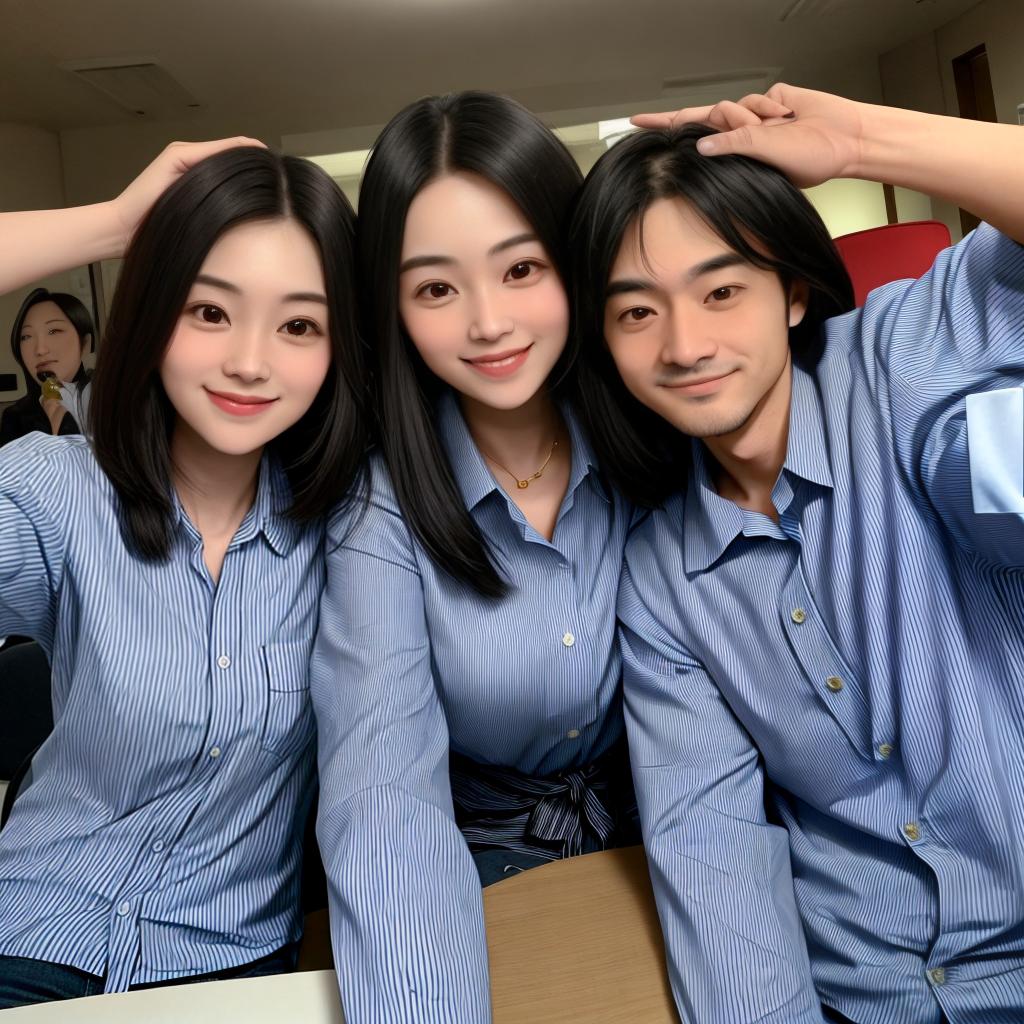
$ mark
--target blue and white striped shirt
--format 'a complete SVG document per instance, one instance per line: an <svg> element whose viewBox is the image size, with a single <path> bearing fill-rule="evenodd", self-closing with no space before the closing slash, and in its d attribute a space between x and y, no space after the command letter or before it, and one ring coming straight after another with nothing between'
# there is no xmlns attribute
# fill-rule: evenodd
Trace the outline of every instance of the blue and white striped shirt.
<svg viewBox="0 0 1024 1024"><path fill-rule="evenodd" d="M985 226L941 256L923 280L893 283L871 294L864 308L826 323L826 353L813 376L794 369L787 457L772 494L780 523L717 496L698 443L688 489L639 525L629 542L620 598L627 724L646 843L681 1017L700 1024L820 1022L819 999L861 1024L940 1024L1007 1024L1024 1020L1024 373L1024 249Z"/></svg>
<svg viewBox="0 0 1024 1024"><path fill-rule="evenodd" d="M256 499L227 550L216 587L203 562L201 538L179 507L169 562L145 563L129 554L119 531L116 495L83 438L32 434L0 450L0 631L35 636L51 658L55 729L33 760L32 783L20 796L0 837L0 954L54 961L105 977L107 991L227 968L260 958L299 937L299 881L302 829L312 792L314 722L308 691L308 670L323 579L322 528L302 529L282 514L291 497L283 474L264 459Z"/></svg>
<svg viewBox="0 0 1024 1024"><path fill-rule="evenodd" d="M318 831L330 890L333 947L347 1021L354 1023L487 1022L490 1006L479 875L454 818L448 763L449 748L480 763L510 766L532 776L584 766L608 749L622 734L620 663L615 641L615 602L630 514L624 500L605 489L582 431L569 415L573 466L552 542L537 533L487 470L451 395L439 408L439 430L467 507L513 587L504 600L488 600L444 574L412 537L403 520L381 459L372 463L373 488L369 506L329 525L328 581L311 678L319 735L321 793Z"/></svg>

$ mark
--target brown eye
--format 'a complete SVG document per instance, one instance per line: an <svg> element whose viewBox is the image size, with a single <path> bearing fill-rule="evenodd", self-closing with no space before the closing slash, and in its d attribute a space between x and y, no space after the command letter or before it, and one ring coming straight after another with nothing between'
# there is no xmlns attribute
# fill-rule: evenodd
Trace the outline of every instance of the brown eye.
<svg viewBox="0 0 1024 1024"><path fill-rule="evenodd" d="M298 319L287 322L284 326L284 330L290 335L296 337L302 337L311 331L312 326L308 321L301 319Z"/></svg>
<svg viewBox="0 0 1024 1024"><path fill-rule="evenodd" d="M627 311L627 315L630 320L634 322L638 322L648 318L651 312L649 309L642 307L634 307Z"/></svg>
<svg viewBox="0 0 1024 1024"><path fill-rule="evenodd" d="M522 261L512 266L506 275L513 280L522 280L528 277L534 272L535 266L531 261Z"/></svg>
<svg viewBox="0 0 1024 1024"><path fill-rule="evenodd" d="M724 286L711 292L709 297L716 302L722 302L727 300L732 297L734 289L729 286Z"/></svg>
<svg viewBox="0 0 1024 1024"><path fill-rule="evenodd" d="M451 292L450 287L446 284L439 282L434 282L427 286L427 293L431 299L439 299L447 297Z"/></svg>
<svg viewBox="0 0 1024 1024"><path fill-rule="evenodd" d="M211 305L204 305L199 308L199 313L203 321L212 324L220 324L226 321L225 312L218 307Z"/></svg>

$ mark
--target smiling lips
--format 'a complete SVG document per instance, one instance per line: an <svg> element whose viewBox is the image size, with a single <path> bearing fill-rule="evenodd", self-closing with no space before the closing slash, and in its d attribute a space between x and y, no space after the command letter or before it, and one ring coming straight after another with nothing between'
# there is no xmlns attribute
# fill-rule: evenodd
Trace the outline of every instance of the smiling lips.
<svg viewBox="0 0 1024 1024"><path fill-rule="evenodd" d="M278 399L215 391L204 389L214 404L219 408L232 415L244 417L257 415L271 406Z"/></svg>
<svg viewBox="0 0 1024 1024"><path fill-rule="evenodd" d="M485 355L471 359L462 359L465 363L481 373L493 379L499 379L509 376L517 371L523 365L532 347L532 343L524 348Z"/></svg>
<svg viewBox="0 0 1024 1024"><path fill-rule="evenodd" d="M683 380L677 383L672 381L664 382L662 386L687 396L698 396L710 394L717 390L720 385L731 376L734 371L728 371L724 374L700 378L694 381Z"/></svg>

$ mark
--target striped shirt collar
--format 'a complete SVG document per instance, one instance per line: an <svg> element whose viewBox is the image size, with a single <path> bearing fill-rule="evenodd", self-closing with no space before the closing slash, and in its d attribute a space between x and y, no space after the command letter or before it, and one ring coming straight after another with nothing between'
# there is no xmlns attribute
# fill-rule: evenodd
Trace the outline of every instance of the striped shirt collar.
<svg viewBox="0 0 1024 1024"><path fill-rule="evenodd" d="M716 490L708 466L708 455L702 442L694 441L692 448L692 467L685 502L685 526L684 547L686 572L705 571L718 560L735 538L743 532L747 514L732 501L721 497ZM824 418L815 379L795 365L792 369L792 391L790 409L790 425L783 473L832 490L833 484ZM791 501L792 491L781 475L775 489L786 491ZM783 510L777 500L776 507Z"/></svg>
<svg viewBox="0 0 1024 1024"><path fill-rule="evenodd" d="M508 500L507 495L497 483L471 436L454 394L448 389L437 404L439 436L448 455L454 476L468 509L472 510L490 494L497 493ZM559 407L569 432L572 448L572 464L566 497L572 496L581 482L594 470L597 492L606 500L610 500L598 473L596 456L582 428L567 403L561 403Z"/></svg>
<svg viewBox="0 0 1024 1024"><path fill-rule="evenodd" d="M290 518L287 513L292 500L292 493L286 474L276 459L265 453L260 464L255 500L243 519L231 542L229 549L246 544L261 533L272 550L279 556L287 557L296 546L303 525ZM182 530L193 539L201 540L197 530L185 511L177 492L172 490L174 510L174 531Z"/></svg>

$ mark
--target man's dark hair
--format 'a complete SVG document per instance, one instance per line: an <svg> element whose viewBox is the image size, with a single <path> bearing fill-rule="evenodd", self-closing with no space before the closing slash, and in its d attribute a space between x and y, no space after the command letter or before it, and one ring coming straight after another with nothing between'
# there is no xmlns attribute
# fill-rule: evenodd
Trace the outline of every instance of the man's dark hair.
<svg viewBox="0 0 1024 1024"><path fill-rule="evenodd" d="M170 443L176 415L159 378L161 363L189 292L210 249L225 231L247 221L291 218L306 230L318 249L323 269L328 309L331 362L325 381L305 416L267 446L283 466L292 487L291 517L305 523L323 515L345 497L359 475L368 444L365 423L363 361L356 326L354 275L354 213L335 181L313 163L255 147L242 147L211 156L187 172L159 198L138 229L127 251L93 379L89 418L96 457L118 493L126 542L142 558L161 560L169 555L173 522Z"/></svg>
<svg viewBox="0 0 1024 1024"><path fill-rule="evenodd" d="M698 140L716 131L704 125L690 124L673 129L642 131L626 137L602 156L588 176L574 215L571 231L576 327L580 336L580 364L577 378L581 405L602 465L611 479L633 500L650 507L685 485L690 442L629 394L618 374L604 338L604 313L610 272L628 229L656 200L682 197L729 248L753 265L776 273L787 293L795 282L804 282L808 290L808 308L800 324L790 329L790 343L794 364L812 370L822 354L824 320L854 308L853 286L825 225L806 197L782 173L758 161L740 156L704 157L695 149Z"/></svg>
<svg viewBox="0 0 1024 1024"><path fill-rule="evenodd" d="M470 91L418 100L398 113L380 134L369 159L359 193L359 265L367 335L376 349L376 396L381 425L381 444L403 516L414 535L437 565L484 596L498 597L507 590L483 537L469 514L435 426L435 401L443 386L422 361L403 326L399 312L399 271L406 218L413 199L425 185L447 172L475 173L505 192L516 203L550 257L564 285L568 280L567 227L582 180L581 172L564 145L536 117L514 101L498 95ZM571 329L570 341L549 378L555 391L564 383L574 360Z"/></svg>

